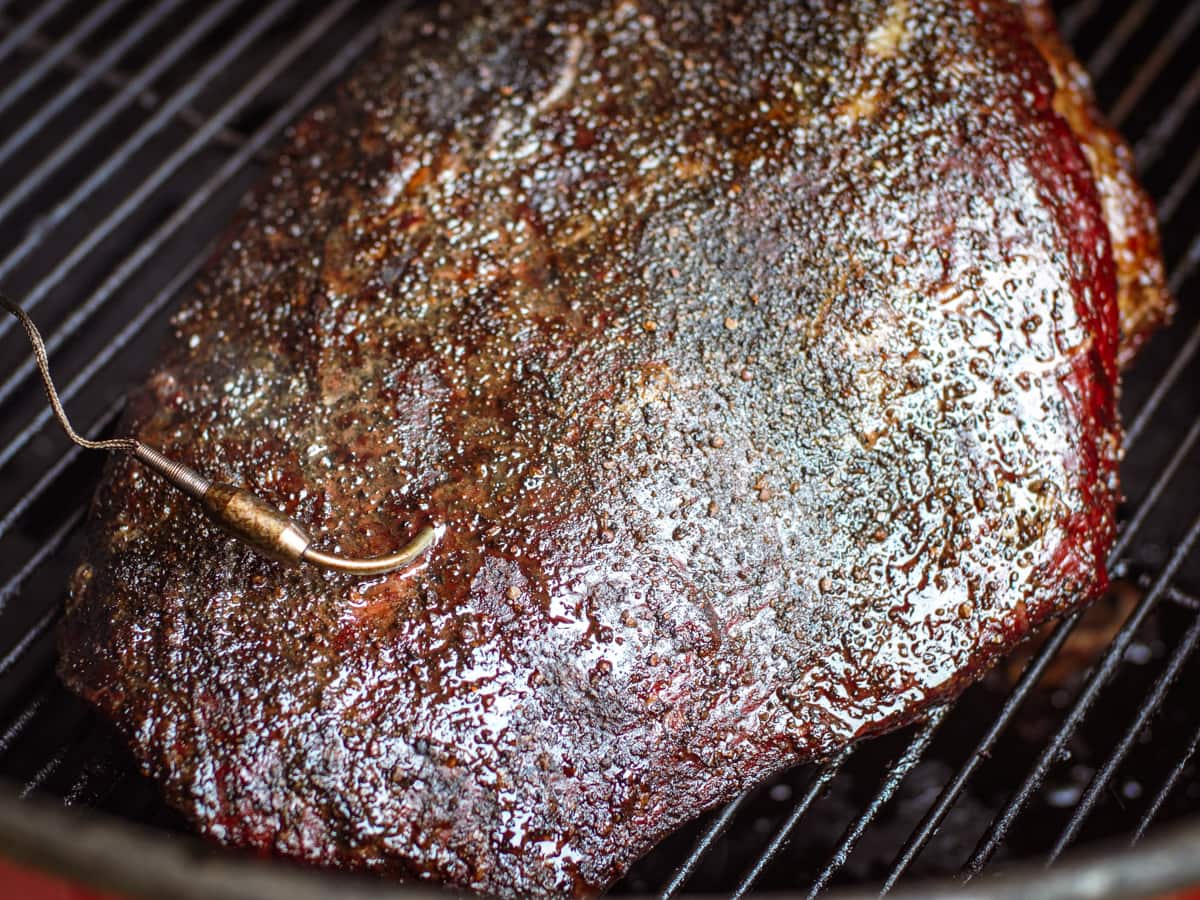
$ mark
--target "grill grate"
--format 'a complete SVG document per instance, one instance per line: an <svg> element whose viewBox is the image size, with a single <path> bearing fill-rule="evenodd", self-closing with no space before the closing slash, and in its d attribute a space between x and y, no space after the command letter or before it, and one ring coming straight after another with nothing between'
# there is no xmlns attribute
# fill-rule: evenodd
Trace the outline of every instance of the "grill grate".
<svg viewBox="0 0 1200 900"><path fill-rule="evenodd" d="M1187 57L1188 40L1200 30L1200 0L1075 0L1063 9L1062 31L1081 50L1111 117L1132 138L1145 181L1158 198L1180 322L1156 338L1124 386L1127 505L1109 569L1122 581L1102 606L1125 616L1091 666L1065 675L1062 660L1093 626L1083 612L1068 616L1017 672L1000 670L920 726L851 749L822 766L801 767L747 793L668 839L637 866L617 889L672 896L686 889L743 896L755 889L804 888L812 895L836 885L870 884L886 892L908 877L957 874L966 881L994 863L1029 858L1052 861L1073 844L1121 833L1132 844L1157 822L1200 810L1200 788L1191 784L1200 720L1180 698L1200 686L1200 622L1197 490L1200 400L1190 388L1200 351L1200 311L1188 295L1200 257L1200 217L1187 206L1197 198L1200 152L1186 137L1200 124L1200 72ZM100 411L84 430L92 438L109 434L121 411L120 386L139 375L162 337L170 304L199 271L244 190L259 177L271 141L360 57L388 16L367 0L213 0L207 3L61 0L0 2L0 279L44 323L64 401L72 411ZM103 723L53 679L53 633L86 504L103 460L67 445L49 424L20 335L3 319L0 332L0 775L18 781L22 797L37 791L165 828L181 827Z"/></svg>

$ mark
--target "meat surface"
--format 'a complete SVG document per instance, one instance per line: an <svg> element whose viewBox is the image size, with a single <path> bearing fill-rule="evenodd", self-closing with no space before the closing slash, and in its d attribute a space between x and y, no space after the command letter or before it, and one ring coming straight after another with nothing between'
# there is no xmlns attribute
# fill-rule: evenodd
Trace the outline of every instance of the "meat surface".
<svg viewBox="0 0 1200 900"><path fill-rule="evenodd" d="M1087 86L1041 5L1007 0L531 1L443 5L433 20L402 22L335 100L303 121L180 313L161 364L131 399L126 424L140 438L212 476L247 486L299 519L322 544L361 557L389 552L431 520L447 530L413 570L366 580L273 564L218 534L172 490L128 460L114 460L98 493L62 632L61 677L113 719L173 804L216 840L306 860L513 896L597 893L678 824L779 770L912 720L962 689L1039 624L1092 599L1105 585L1104 559L1115 532L1118 362L1168 310L1151 210L1133 180L1128 151L1097 118Z"/></svg>

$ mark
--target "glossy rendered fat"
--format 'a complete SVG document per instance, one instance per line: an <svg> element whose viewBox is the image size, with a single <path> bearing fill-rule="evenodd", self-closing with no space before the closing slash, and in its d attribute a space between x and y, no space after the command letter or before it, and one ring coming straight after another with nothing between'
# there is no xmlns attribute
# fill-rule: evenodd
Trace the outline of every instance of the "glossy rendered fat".
<svg viewBox="0 0 1200 900"><path fill-rule="evenodd" d="M1118 290L1158 316L1166 305L1148 209L1061 47L1007 0L529 2L445 6L433 21L401 25L335 100L304 121L177 318L176 334L127 416L138 437L218 479L246 485L299 519L321 545L362 557L391 551L428 520L447 533L416 570L367 580L275 565L224 538L167 488L128 461L114 461L99 492L62 635L62 677L111 716L175 805L214 838L324 864L369 869L510 896L596 893L676 825L780 769L909 720L961 688L1038 623L1095 596L1114 529ZM1143 242L1114 262L1113 242Z"/></svg>

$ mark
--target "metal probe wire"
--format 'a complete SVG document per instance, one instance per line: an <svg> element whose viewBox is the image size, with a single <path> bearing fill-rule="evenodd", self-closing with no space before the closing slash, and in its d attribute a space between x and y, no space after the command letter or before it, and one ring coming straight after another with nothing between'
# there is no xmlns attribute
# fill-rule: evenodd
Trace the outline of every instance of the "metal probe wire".
<svg viewBox="0 0 1200 900"><path fill-rule="evenodd" d="M0 292L0 305L18 319L25 331L33 348L35 362L41 377L47 398L58 421L71 441L85 449L135 452L139 442L131 438L119 438L100 441L94 441L84 438L75 431L67 416L51 377L48 356L43 340L35 324L24 310L4 294Z"/></svg>
<svg viewBox="0 0 1200 900"><path fill-rule="evenodd" d="M394 554L378 558L358 559L323 552L313 547L312 540L298 523L245 489L212 480L132 437L93 441L79 435L70 423L51 376L47 351L39 330L26 311L0 291L0 306L20 321L32 346L36 364L48 400L58 422L71 441L85 449L126 452L198 503L204 513L223 530L268 558L290 565L304 562L325 570L365 576L383 574L405 567L425 553L440 536L441 530L425 525L410 542Z"/></svg>

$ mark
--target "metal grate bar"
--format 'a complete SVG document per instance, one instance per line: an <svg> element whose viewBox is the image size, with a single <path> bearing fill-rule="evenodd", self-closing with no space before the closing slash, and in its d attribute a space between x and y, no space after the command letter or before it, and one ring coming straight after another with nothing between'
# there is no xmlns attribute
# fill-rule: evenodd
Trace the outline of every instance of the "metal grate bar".
<svg viewBox="0 0 1200 900"><path fill-rule="evenodd" d="M1198 146L1179 175L1173 180L1170 188L1158 206L1159 219L1161 224L1166 225L1176 214L1182 201L1194 186L1197 177L1200 173L1200 146Z"/></svg>
<svg viewBox="0 0 1200 900"><path fill-rule="evenodd" d="M1193 620L1180 644L1174 650L1165 669L1116 746L1100 769L1096 772L1072 814L1070 820L1046 859L1047 866L1058 858L1073 841L1135 742L1160 707L1169 689L1175 682L1185 662L1189 659L1200 637L1200 615Z"/></svg>
<svg viewBox="0 0 1200 900"><path fill-rule="evenodd" d="M698 839L686 859L677 869L659 895L659 900L671 900L684 886L694 873L702 858L728 829L740 808L753 791L748 789L726 804L715 819Z"/></svg>
<svg viewBox="0 0 1200 900"><path fill-rule="evenodd" d="M4 609L8 602L16 593L22 583L54 552L64 543L69 534L82 520L86 506L80 506L46 540L40 543L37 549L21 568L0 587L0 612ZM10 662L6 656L4 661L0 661L0 676L4 675Z"/></svg>
<svg viewBox="0 0 1200 900"><path fill-rule="evenodd" d="M891 889L931 838L967 783L1078 621L1081 613L1077 611L1064 620L1030 663L999 715L967 761L944 788L900 853L888 875L883 887L884 894ZM1132 520L1124 527L1110 558L1110 564L1125 548L1159 498L1163 490L1200 434L1200 430L1194 425L1167 466L1160 474ZM1200 327L1157 387L1126 435L1126 448L1131 446L1183 368L1180 359L1192 357L1200 342ZM1158 153L1181 123L1185 112L1194 102L1194 98L1176 99L1156 126L1152 157L1146 165L1156 160ZM1064 17L1063 32L1076 32L1100 5L1083 0ZM1126 14L1123 40L1127 40L1134 30L1133 17L1139 24L1147 10L1134 7ZM1116 56L1121 46L1110 38L1097 54L1101 71L1109 64L1104 55ZM1196 153L1196 169L1200 172L1200 153ZM1179 190L1178 181L1172 191Z"/></svg>
<svg viewBox="0 0 1200 900"><path fill-rule="evenodd" d="M111 773L93 768L87 768L64 795L62 799L65 806L81 805L93 807L99 806L127 784L129 778L112 780ZM95 783L99 779L104 779L103 785L98 787Z"/></svg>
<svg viewBox="0 0 1200 900"><path fill-rule="evenodd" d="M18 794L18 799L26 799L61 769L65 761L70 758L73 750L88 741L97 730L97 720L86 714L71 710L67 714L71 719L65 739L61 740L54 751L44 763L24 785Z"/></svg>
<svg viewBox="0 0 1200 900"><path fill-rule="evenodd" d="M1054 736L1043 749L1033 768L980 841L962 873L964 882L979 873L1000 845L1016 817L1024 807L1101 691L1117 668L1132 637L1164 592L1165 588L1187 557L1200 534L1200 516L1197 516L1150 591L1125 622Z"/></svg>
<svg viewBox="0 0 1200 900"><path fill-rule="evenodd" d="M156 293L152 300L140 308L137 315L123 326L117 333L59 392L61 400L65 404L92 381L101 368L113 359L146 325L199 270L207 258L209 250L208 245L187 263L165 288ZM38 430L50 420L52 414L47 406L0 452L0 469L31 440ZM4 590L0 588L0 601L5 595Z"/></svg>
<svg viewBox="0 0 1200 900"><path fill-rule="evenodd" d="M1064 38L1069 41L1073 39L1087 22L1093 17L1098 10L1103 0L1079 0L1074 4L1062 15L1060 21L1060 31Z"/></svg>
<svg viewBox="0 0 1200 900"><path fill-rule="evenodd" d="M1167 145L1180 129L1186 116L1190 113L1200 95L1200 68L1197 68L1184 85L1173 97L1168 107L1155 124L1137 143L1134 150L1139 167L1145 169L1156 162Z"/></svg>
<svg viewBox="0 0 1200 900"><path fill-rule="evenodd" d="M0 660L0 677L6 675L28 650L54 623L62 612L58 605L54 605L44 613L22 637Z"/></svg>
<svg viewBox="0 0 1200 900"><path fill-rule="evenodd" d="M195 21L131 81L127 88L111 99L0 200L0 219L9 216L16 207L44 185L45 181L102 129L151 82L177 62L195 44L237 6L240 0L223 0ZM6 276L39 244L49 231L60 223L88 196L138 149L164 126L174 112L163 114L169 106L181 106L199 91L203 84L198 76L193 76L155 116L140 127L64 200L57 204L28 231L24 240L0 261L0 278ZM245 36L240 31L219 56L220 67L211 59L203 71L206 76L228 65L237 54L228 52L230 47L241 49ZM268 11L272 11L285 0L277 0Z"/></svg>
<svg viewBox="0 0 1200 900"><path fill-rule="evenodd" d="M225 123L231 120L353 6L356 0L340 0L316 19L271 60L212 116L201 130L196 132L164 161L55 266L22 300L26 308L34 307L67 276L71 269L105 239L183 166L186 161L208 144ZM210 178L204 185L209 191L198 191L167 220L172 227L159 226L152 238L143 241L114 274L124 278L138 267L205 202L222 182ZM47 352L54 353L64 340L75 334L106 296L98 292L60 328L46 339ZM33 358L27 357L0 386L0 404L8 399L24 379L34 372ZM253 151L243 147L230 159L239 161L235 168L228 160L219 173L231 178L252 158ZM281 8L294 0L278 0ZM0 455L0 466L9 457ZM265 28L269 23L269 18L260 23Z"/></svg>
<svg viewBox="0 0 1200 900"><path fill-rule="evenodd" d="M1184 370L1200 349L1200 324L1198 324L1173 359L1168 369L1159 380L1151 393L1126 431L1125 440L1126 449L1130 448L1142 434L1150 419ZM1168 288L1172 295L1178 296L1182 287L1200 262L1200 233L1191 242L1183 258L1170 273Z"/></svg>
<svg viewBox="0 0 1200 900"><path fill-rule="evenodd" d="M73 29L44 53L40 54L35 63L27 68L22 75L0 93L0 112L6 110L74 50L78 44L92 34L101 23L113 15L128 0L108 0L104 4L96 8Z"/></svg>
<svg viewBox="0 0 1200 900"><path fill-rule="evenodd" d="M43 3L28 19L24 20L6 37L0 41L0 62L6 58L31 35L62 10L70 0L52 0Z"/></svg>
<svg viewBox="0 0 1200 900"><path fill-rule="evenodd" d="M1187 748L1170 772L1149 806L1143 814L1130 840L1130 845L1136 844L1142 837L1149 826L1156 817L1178 783L1183 774L1187 769L1200 746L1200 725L1194 732Z"/></svg>
<svg viewBox="0 0 1200 900"><path fill-rule="evenodd" d="M1200 347L1200 323L1193 330L1185 343L1176 354L1167 370L1156 384L1150 395L1142 405L1133 421L1126 430L1125 443L1126 450L1132 447L1143 434L1152 417L1184 371L1191 363ZM1200 234L1189 247L1186 260L1177 269L1171 280L1170 291L1175 295L1179 294L1177 281L1182 283L1200 261Z"/></svg>
<svg viewBox="0 0 1200 900"><path fill-rule="evenodd" d="M1193 331L1136 415L1126 430L1124 444L1127 453L1141 436L1150 420L1200 347L1200 324ZM1200 149L1194 153L1182 174L1174 182L1162 205L1160 221L1163 226L1172 219L1184 197L1200 172ZM1200 235L1196 235L1182 258L1169 273L1168 288L1171 294L1177 296L1200 261ZM1153 129L1157 130L1167 118L1172 120L1172 128L1178 128L1182 123L1183 115L1176 100L1167 110ZM1165 145L1173 135L1164 126L1161 136L1155 138L1155 143ZM1194 19L1200 14L1200 4L1194 1L1188 6L1189 18ZM1136 79L1126 90L1126 94L1135 89ZM1132 104L1145 87L1138 89ZM1191 30L1176 27L1175 31L1184 32ZM1163 49L1161 44L1154 54L1158 55ZM1149 163L1140 163L1144 170ZM1187 101L1188 108L1195 99ZM1110 118L1115 122L1115 111Z"/></svg>
<svg viewBox="0 0 1200 900"><path fill-rule="evenodd" d="M811 885L807 897L812 900L826 888L830 881L843 866L868 826L891 799L904 779L923 757L938 728L946 717L949 707L941 706L931 712L927 721L918 731L902 756L890 769L882 785L871 802L846 830L825 866Z"/></svg>
<svg viewBox="0 0 1200 900"><path fill-rule="evenodd" d="M1114 128L1120 127L1147 89L1200 22L1200 2L1191 0L1160 43L1143 64L1136 75L1121 94L1110 112L1109 119Z"/></svg>
<svg viewBox="0 0 1200 900"><path fill-rule="evenodd" d="M66 388L74 393L78 391L102 364L98 361L101 356L105 361L122 348L145 324L157 312L194 276L208 256L211 249L207 246L193 258L167 286L160 290L134 320L126 325L109 346L90 363ZM36 551L21 569L0 588L0 611L4 608L9 598L15 595L21 583L64 543L72 531L82 522L86 509L86 503L76 508L62 525L51 535L40 543ZM23 639L0 663L1 678L32 644L32 640ZM42 617L31 634L50 626L51 622ZM60 610L55 605L48 613L56 613Z"/></svg>
<svg viewBox="0 0 1200 900"><path fill-rule="evenodd" d="M1074 611L1061 621L1047 640L1031 659L988 730L950 782L946 784L899 853L881 889L881 895L889 892L931 839L977 769L990 755L993 747L1047 667L1061 648L1082 616L1083 610Z"/></svg>
<svg viewBox="0 0 1200 900"><path fill-rule="evenodd" d="M1141 528L1148 515L1157 503L1166 487L1174 476L1192 449L1200 435L1200 419L1198 419L1189 430L1164 468L1160 471L1146 495L1140 503L1135 514L1123 527L1108 556L1107 565L1110 569L1115 567L1123 556L1131 541Z"/></svg>
<svg viewBox="0 0 1200 900"><path fill-rule="evenodd" d="M68 749L64 745L49 759L21 789L18 793L18 798L24 800L28 798L30 794L43 784L61 765Z"/></svg>
<svg viewBox="0 0 1200 900"><path fill-rule="evenodd" d="M969 759L946 786L900 853L892 868L884 885L883 892L890 890L931 838L968 781L1009 722L1050 661L1067 638L1082 615L1082 611L1076 611L1064 619L1028 666L996 719ZM1134 516L1124 527L1109 557L1109 566L1114 565L1159 499L1163 491L1200 435L1200 421L1194 425L1165 468L1160 472ZM863 828L873 817L873 813L863 821Z"/></svg>
<svg viewBox="0 0 1200 900"><path fill-rule="evenodd" d="M254 154L304 109L365 50L378 33L379 18L374 23L352 40L325 66L307 81L295 95L261 127L143 243L138 247L72 315L62 326L47 338L46 345L52 350L79 327L167 238L190 220L191 216L248 163ZM67 403L94 378L95 374L135 337L137 331L166 305L201 268L209 253L207 248L190 260L165 289L159 291L117 335L108 342L60 392L63 403ZM0 467L6 465L50 419L50 409L45 406L17 436L0 451ZM10 379L5 384L5 397L11 392ZM23 365L27 372L30 365L27 360Z"/></svg>
<svg viewBox="0 0 1200 900"><path fill-rule="evenodd" d="M125 89L132 77L117 67L101 72L97 80L103 85L114 91ZM185 125L194 129L202 127L207 117L192 105L187 105L178 112L178 120ZM77 75L87 70L91 64L89 59L74 52L66 54L62 61L63 68ZM139 104L143 109L152 110L162 102L161 96L150 88L141 92L137 98ZM28 47L41 53L49 53L55 46L50 40L40 34L34 34L27 43ZM222 144L233 147L240 146L243 138L235 129L227 128L220 133L220 140Z"/></svg>
<svg viewBox="0 0 1200 900"><path fill-rule="evenodd" d="M0 266L0 278L15 264L43 241L50 232L99 187L107 182L149 139L162 130L178 111L226 68L263 32L294 4L295 0L275 0L222 48L221 52L190 79L147 121L60 203L34 228ZM81 242L73 248L72 253L42 280L31 294L25 298L25 308L33 308L46 293L64 278L74 262L83 256L90 241L93 246L107 235L137 204L130 204L131 195ZM0 337L17 324L15 319L6 319L0 326ZM0 202L0 219L12 208ZM7 200L17 196L22 191L11 193Z"/></svg>
<svg viewBox="0 0 1200 900"><path fill-rule="evenodd" d="M79 772L62 795L62 802L67 806L81 804L96 807L122 789L130 787L130 782L139 778L141 774L125 765L124 741L119 737L114 741L114 733L105 723L91 729L85 739L89 741L90 750L79 768Z"/></svg>
<svg viewBox="0 0 1200 900"><path fill-rule="evenodd" d="M777 830L770 843L731 895L732 900L740 900L752 889L754 884L780 851L788 844L793 830L828 784L835 777L852 753L852 747L847 747L822 767L809 786L802 798L794 807L782 826Z"/></svg>
<svg viewBox="0 0 1200 900"><path fill-rule="evenodd" d="M12 135L0 145L0 164L7 162L15 153L44 128L47 124L108 70L133 46L144 38L172 12L183 4L184 0L164 0L128 29L100 56L42 107Z"/></svg>
<svg viewBox="0 0 1200 900"><path fill-rule="evenodd" d="M1166 598L1173 603L1191 611L1200 612L1200 598L1179 589L1178 587L1172 586L1166 591Z"/></svg>
<svg viewBox="0 0 1200 900"><path fill-rule="evenodd" d="M39 481L33 490L26 494L10 514L0 521L0 538L6 532L29 499L43 492L71 462L75 460L82 452L82 448L72 445L71 450L66 453L43 479ZM0 740L0 756L4 752L7 740L15 739L32 718L33 713L45 698L34 700L32 711L28 706L18 716L4 738ZM125 402L122 398L110 407L92 427L87 430L86 435L94 440L119 414ZM80 507L76 512L75 522L81 521L85 507ZM61 529L62 536L54 545L55 550L70 531ZM0 610L3 610L5 594L0 594ZM22 648L13 661L20 657L27 648ZM47 682L42 691L48 692L51 682Z"/></svg>
<svg viewBox="0 0 1200 900"><path fill-rule="evenodd" d="M72 443L67 451L53 464L51 468L26 491L6 513L0 520L0 538L4 537L17 521L57 480L65 470L72 463L83 453L83 449ZM111 404L92 425L83 432L86 437L94 440L115 422L124 406L124 398L120 398Z"/></svg>
<svg viewBox="0 0 1200 900"><path fill-rule="evenodd" d="M742 795L726 806L720 813L717 818L709 827L704 836L701 837L692 853L692 855L684 865L673 877L671 882L664 891L663 897L668 897L672 895L673 891L681 888L694 873L698 866L703 856L716 842L733 820L738 811L739 807L746 795ZM1118 547L1123 543L1128 543L1132 534L1137 532L1151 509L1157 502L1166 485L1174 476L1186 453L1185 449L1182 447L1177 449L1166 469L1158 475L1156 481L1139 508L1137 514L1134 519L1127 524L1118 543ZM783 840L774 849L769 851L770 855L773 856L785 846L794 826L807 811L812 803L828 783L836 774L838 768L834 767L832 772L826 779L824 770L810 786L808 791L813 797L806 801L802 811L797 815L794 809L789 818L795 818L783 836ZM889 793L887 797L881 802L873 803L872 808L862 814L854 825L848 828L842 839L842 843L845 844L845 837L853 832L856 825L861 822L862 826L845 852L846 857L852 851L854 844L875 815L891 797L893 793ZM98 310L100 305L104 301L96 301L95 304L87 307L86 314L83 307L77 308L73 313L69 321L74 323L69 330L59 333L63 335L60 340L64 340L79 331L93 314ZM1067 19L1073 15L1076 17L1076 29L1082 26L1085 22L1100 6L1100 0L1080 0L1071 10L1067 17L1064 17L1064 32L1066 28L1065 24ZM1025 672L1022 676L1022 680L1018 683L1017 690L1020 690L1021 684L1024 684L1028 675L1030 686L1037 681L1037 678L1054 653L1052 650L1050 653L1044 656L1041 666L1037 668L1037 672L1030 676L1030 671L1038 666L1038 657L1031 661ZM1066 619L1055 631L1047 645L1048 647L1056 641L1060 647L1071 627L1077 620L1078 614L1074 614ZM1157 129L1143 140L1143 145L1148 141L1152 142L1148 146L1153 147L1152 162L1162 151L1162 146L1155 147L1155 146L1151 139L1158 140L1155 135L1159 129ZM15 518L11 513L0 520L0 537L2 537L6 530L10 528ZM66 468L70 460L77 458L69 454L60 458L52 471L59 472ZM32 504L34 497L32 489L18 502L24 504L22 508L22 514ZM1195 443L1197 436L1197 428L1200 427L1200 423L1197 423L1189 433L1186 445L1189 449ZM1015 690L1013 694L1009 699L1004 708L1008 709L1009 703L1013 703L1013 712L1025 695L1018 697ZM40 496L44 491L53 481L53 479L43 477L37 484L43 485L37 492L36 496ZM974 765L980 757L972 756L969 762L971 766L970 770L962 778L962 784L965 784L967 779L974 770ZM1191 105L1191 100L1186 107L1178 107L1184 111L1178 113L1179 122L1173 128L1177 127L1182 121ZM755 871L751 874L756 878L765 868L766 864L760 859L760 864L756 866ZM1007 719L1001 724L992 727L996 735L999 734L1007 723ZM920 737L919 733L914 739L913 743L906 752L904 758L907 758L913 747ZM93 366L90 362L86 370L91 371L98 371L99 365ZM910 858L909 861L916 856L920 849L925 845L923 841ZM116 289L115 285L108 290L104 297L110 296ZM57 765L43 776L42 781L57 769ZM837 762L838 766L849 754L848 750ZM891 781L896 770L894 766L887 778ZM1178 98L1173 102L1171 109L1176 109L1179 102ZM1111 51L1114 59L1119 53L1119 48ZM100 365L106 364L112 358L110 354ZM0 662L0 675L4 670L5 662ZM772 843L774 844L779 841L780 833L777 832L775 839ZM936 829L936 822L929 832L930 836ZM1136 26L1130 26L1130 33L1137 31ZM127 274L131 276L137 267L130 269ZM740 896L744 891L741 887L735 896ZM891 879L888 885L885 885L885 891L895 880ZM60 751L59 755L61 764L61 758L66 751ZM1131 12L1127 11L1124 18L1129 18ZM1177 190L1177 183L1172 189L1172 194ZM56 546L60 545L65 538L60 539ZM947 804L946 809L948 810L954 799L952 797L951 804ZM0 9L4 4L4 0L0 0ZM1165 142L1170 138L1162 138L1164 147ZM1112 41L1111 37L1106 41L1106 45ZM130 341L134 337L127 337L126 342ZM0 591L0 599L4 596L3 591ZM1197 739L1200 740L1200 732L1197 732ZM900 784L900 779L896 779L895 784ZM1111 60L1105 62L1105 66L1111 63ZM1147 83L1154 81L1152 76ZM1197 159L1200 159L1200 153L1197 153ZM1143 0L1143 5L1147 5L1146 0ZM0 398L3 396L8 396L8 393L4 393ZM825 780L818 785L823 777ZM960 775L966 768L964 766L964 770L960 770ZM957 792L955 792L953 797L957 797ZM814 887L814 892L820 889ZM93 362L95 362L96 357L93 357ZM891 789L894 793L895 786ZM930 810L931 815L935 810ZM1200 335L1200 329L1198 329L1198 335ZM922 753L926 749L923 746ZM941 822L940 816L937 821ZM1143 159L1143 164L1147 164ZM1016 698L1015 704L1012 702ZM903 774L899 777L903 779ZM743 889L748 890L748 886ZM164 236L163 241L167 240ZM845 855L842 860L844 863ZM744 880L743 885L747 884ZM1172 385L1175 379L1172 379ZM1011 719L1012 712L1009 716ZM907 862L904 863L906 868ZM1 330L0 334L4 334ZM4 390L0 387L0 391ZM0 465L4 464L0 461ZM902 867L899 871L903 871ZM142 260L144 263L144 256Z"/></svg>
<svg viewBox="0 0 1200 900"><path fill-rule="evenodd" d="M106 788L99 790L89 790L97 778L107 774L97 762L97 754L93 753L88 759L79 775L65 793L63 799L64 804L69 806L82 802L87 802L91 805L98 805L99 801L106 798L119 786L121 779L106 778ZM104 753L104 763L111 757L111 753Z"/></svg>
<svg viewBox="0 0 1200 900"><path fill-rule="evenodd" d="M29 723L25 721L17 727L17 723L24 719L27 712L37 712L30 707L41 706L45 699L41 694L45 693L48 698L51 688L57 683L52 679L45 679L40 682L41 686L33 698L25 698L23 706L10 715L6 714L5 720L10 726L4 729L7 736L11 732L8 739L15 739ZM2 757L7 748L6 744L0 743L0 757ZM56 663L52 659L44 669L53 669ZM37 678L39 673L35 670L30 677Z"/></svg>
<svg viewBox="0 0 1200 900"><path fill-rule="evenodd" d="M357 59L378 34L382 21L390 14L385 10L343 47L341 51L317 73L308 79L287 105L279 110L247 143L244 152L254 152L258 140L267 140L313 101L315 97ZM206 246L185 265L169 284L160 290L134 321L113 339L105 350L91 361L82 373L60 393L68 400L68 391L77 392L87 378L125 345L151 316L163 308L199 270L210 255L210 248ZM28 575L61 545L82 520L86 507L81 505L41 546L20 572L0 587L0 609ZM12 667L42 633L52 625L60 610L54 606L36 623L31 631L0 662L0 678ZM234 165L232 157L227 166Z"/></svg>
<svg viewBox="0 0 1200 900"><path fill-rule="evenodd" d="M890 890L932 837L978 767L989 754L991 749L1047 666L1069 636L1082 615L1082 610L1076 610L1062 620L1047 641L1033 657L996 718L971 755L941 792L899 854L884 883L883 893ZM1200 420L1193 426L1139 504L1135 515L1123 525L1106 562L1109 568L1115 567L1134 536L1138 533L1166 487L1200 436Z"/></svg>
<svg viewBox="0 0 1200 900"><path fill-rule="evenodd" d="M60 743L55 751L25 784L18 793L18 799L26 799L60 769L70 754L73 747L77 746L82 738L86 738L88 730L94 727L88 718L75 715L76 720L71 726L67 738Z"/></svg>
<svg viewBox="0 0 1200 900"><path fill-rule="evenodd" d="M889 891L928 842L976 769L986 756L1046 667L1070 634L1082 613L1077 610L1061 622L1051 637L1031 661L996 719L969 759L943 790L897 858L884 884L883 893ZM1109 557L1108 565L1113 566L1132 538L1140 529L1145 519L1200 434L1200 422L1192 428L1165 468L1158 476L1134 517L1125 525Z"/></svg>
<svg viewBox="0 0 1200 900"><path fill-rule="evenodd" d="M1178 296L1183 286L1191 276L1200 260L1200 233L1198 233L1188 246L1183 258L1171 273L1168 286L1172 295Z"/></svg>
<svg viewBox="0 0 1200 900"><path fill-rule="evenodd" d="M50 695L52 682L46 681L42 686L18 713L13 719L11 723L0 736L0 756L4 755L28 725L32 722L38 712Z"/></svg>
<svg viewBox="0 0 1200 900"><path fill-rule="evenodd" d="M1086 62L1086 67L1094 82L1098 82L1108 68L1126 45L1134 33L1143 23L1148 15L1157 4L1157 0L1138 0L1126 8L1125 12L1109 32L1102 43Z"/></svg>

